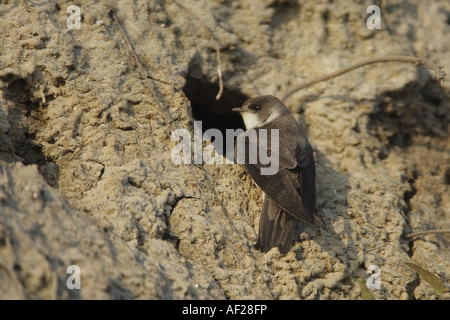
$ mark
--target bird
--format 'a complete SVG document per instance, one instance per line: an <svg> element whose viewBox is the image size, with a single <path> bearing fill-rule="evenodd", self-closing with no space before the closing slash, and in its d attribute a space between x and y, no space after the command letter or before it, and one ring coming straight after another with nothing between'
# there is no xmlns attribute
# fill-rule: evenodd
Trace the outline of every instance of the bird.
<svg viewBox="0 0 450 320"><path fill-rule="evenodd" d="M285 254L291 249L296 220L300 220L310 224L319 226L323 224L316 214L316 192L315 177L316 173L313 149L307 137L300 128L287 107L276 96L264 95L248 99L242 106L231 110L241 114L246 128L245 134L250 130L255 130L259 140L261 129L267 129L267 137L272 136L268 133L277 128L279 141L278 147L278 171L274 174L261 174L261 170L264 166L259 158L253 164L249 159L249 155L247 150L243 165L244 169L263 192L263 203L260 216L258 239L254 247L264 253L277 246L281 254ZM272 143L267 141L267 152L273 152L277 150L271 150Z"/></svg>

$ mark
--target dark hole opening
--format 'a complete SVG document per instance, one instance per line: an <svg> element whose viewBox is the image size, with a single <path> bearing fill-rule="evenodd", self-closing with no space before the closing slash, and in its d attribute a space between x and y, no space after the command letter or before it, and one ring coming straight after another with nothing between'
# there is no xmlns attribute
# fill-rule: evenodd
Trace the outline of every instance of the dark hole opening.
<svg viewBox="0 0 450 320"><path fill-rule="evenodd" d="M198 78L192 76L188 76L183 91L191 102L192 114L195 121L201 121L202 133L209 129L217 129L222 133L223 139L223 146L227 145L227 140L226 129L241 129L245 130L245 126L242 118L240 114L230 109L241 106L249 97L238 90L225 88L220 99L216 101L216 96L219 90L218 84L210 83ZM215 145L217 153L222 154L226 150L221 150ZM210 140L215 140L214 135Z"/></svg>
<svg viewBox="0 0 450 320"><path fill-rule="evenodd" d="M191 102L192 114L196 121L202 121L202 126L203 132L209 129L214 128L220 130L224 135L226 129L232 129L245 128L242 118L239 113L234 112L230 109L240 107L249 97L237 90L224 89L222 96L219 100L216 100L216 96L219 90L218 84L210 83L200 79L189 76L184 87L183 91Z"/></svg>
<svg viewBox="0 0 450 320"><path fill-rule="evenodd" d="M444 176L444 180L447 185L450 185L450 167L446 169Z"/></svg>

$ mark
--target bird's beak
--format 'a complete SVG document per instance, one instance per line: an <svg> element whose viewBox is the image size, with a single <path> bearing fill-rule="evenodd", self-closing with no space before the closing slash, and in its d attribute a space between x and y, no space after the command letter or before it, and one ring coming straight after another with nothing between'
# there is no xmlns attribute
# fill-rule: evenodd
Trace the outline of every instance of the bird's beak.
<svg viewBox="0 0 450 320"><path fill-rule="evenodd" d="M243 112L246 110L241 107L236 107L238 108L233 108L232 111L237 112Z"/></svg>

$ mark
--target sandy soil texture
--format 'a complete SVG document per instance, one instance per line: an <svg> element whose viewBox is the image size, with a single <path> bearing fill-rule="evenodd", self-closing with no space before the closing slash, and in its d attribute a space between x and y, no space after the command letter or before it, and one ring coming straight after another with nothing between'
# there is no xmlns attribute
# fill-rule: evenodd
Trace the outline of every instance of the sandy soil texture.
<svg viewBox="0 0 450 320"><path fill-rule="evenodd" d="M381 29L367 29L367 3L361 1L265 0L261 1L197 0L183 1L189 12L170 0L102 1L82 0L80 29L69 29L67 9L74 1L6 0L0 3L0 299L360 299L359 278L368 278L367 270L372 264L380 267L381 288L372 290L377 299L449 299L448 293L440 296L405 263L414 260L448 284L450 277L449 234L430 234L409 239L404 235L417 231L450 228L450 90L448 84L440 86L428 68L393 62L370 65L295 93L285 102L309 137L316 156L318 214L325 226L318 228L299 223L292 249L283 257L276 248L264 254L254 249L262 200L261 192L238 164L174 164L170 158L176 142L172 138L173 130L186 129L193 134L194 120L202 121L203 129L243 128L242 118L230 111L251 96L270 94L279 97L298 84L367 58L395 55L421 56L450 74L450 2L410 0L373 1L381 7ZM109 13L113 9L149 77L144 81L116 23ZM203 24L209 28L220 47L224 90L221 100L214 100L219 89L215 45ZM81 290L71 290L66 285L69 265L78 265L81 271ZM145 83L155 88L150 93Z"/></svg>

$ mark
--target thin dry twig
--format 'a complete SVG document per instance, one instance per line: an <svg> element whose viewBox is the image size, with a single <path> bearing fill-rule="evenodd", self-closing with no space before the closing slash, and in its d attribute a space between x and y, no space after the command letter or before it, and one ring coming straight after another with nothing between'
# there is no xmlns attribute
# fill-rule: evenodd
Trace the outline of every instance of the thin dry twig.
<svg viewBox="0 0 450 320"><path fill-rule="evenodd" d="M218 67L217 68L218 75L219 81L219 91L216 97L216 100L219 100L221 98L223 91L223 81L221 69L221 60L220 45L212 32L202 19L201 20L198 16L185 6L176 0L172 0L174 3L186 11L195 21L199 22L206 31L208 34L210 38L213 43L216 53L216 58Z"/></svg>
<svg viewBox="0 0 450 320"><path fill-rule="evenodd" d="M135 52L124 30L121 25L119 20L115 13L111 10L110 14L120 31L128 47L128 50L133 57L137 65L142 78L143 78L145 87L150 95L154 97L157 104L164 118L166 124L170 127L172 131L175 129L173 123L169 121L166 115L165 108L157 97L155 88L153 84L150 80L146 71L143 66L139 57ZM197 186L202 198L204 198L204 193L199 181L198 180L196 175L191 166L189 166L192 176L193 176Z"/></svg>
<svg viewBox="0 0 450 320"><path fill-rule="evenodd" d="M163 116L166 124L171 125L171 122L168 121L164 108L160 102L157 98L155 88L153 84L150 80L146 71L143 66L139 57L134 50L123 28L120 23L119 19L113 11L111 11L110 14L115 22L121 33L125 42L127 45L129 53L132 55L138 67L140 74L144 81L145 86L149 94L154 97Z"/></svg>
<svg viewBox="0 0 450 320"><path fill-rule="evenodd" d="M402 62L413 63L415 66L422 65L432 70L435 74L435 79L443 86L446 74L443 70L443 66L436 66L423 59L426 57L419 58L408 56L387 56L385 57L373 58L362 61L353 65L340 69L330 74L322 76L302 84L288 91L282 98L283 101L298 91L305 88L320 82L328 80L336 77L348 72L366 65L383 62Z"/></svg>
<svg viewBox="0 0 450 320"><path fill-rule="evenodd" d="M418 236L432 234L439 234L450 233L450 229L440 229L438 230L431 230L421 231L410 233L405 235L405 237L410 238L412 238Z"/></svg>

